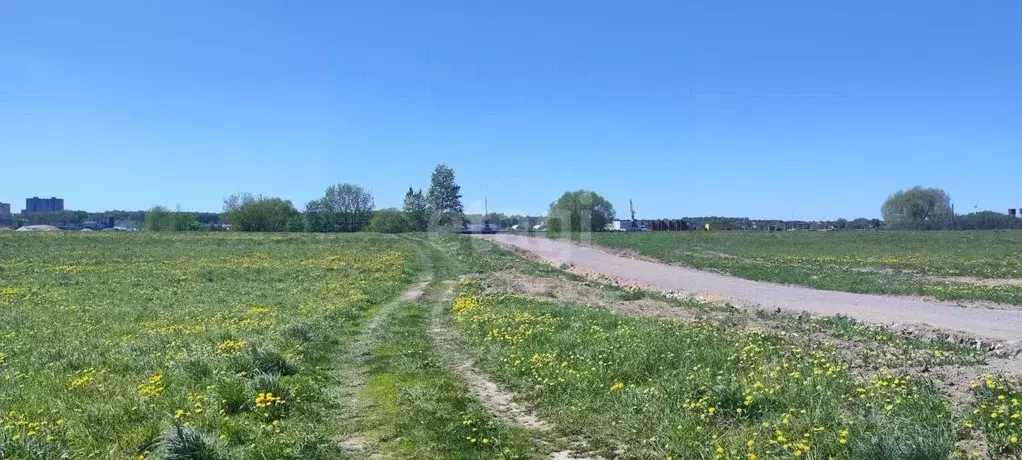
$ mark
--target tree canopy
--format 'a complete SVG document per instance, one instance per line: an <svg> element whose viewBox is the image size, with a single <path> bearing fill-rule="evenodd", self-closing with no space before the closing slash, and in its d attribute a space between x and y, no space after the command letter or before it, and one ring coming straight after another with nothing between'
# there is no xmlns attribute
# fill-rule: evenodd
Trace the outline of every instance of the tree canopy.
<svg viewBox="0 0 1022 460"><path fill-rule="evenodd" d="M594 192L586 190L580 190L572 192L566 192L556 201L550 205L548 225L554 231L586 232L591 231L602 231L606 225L613 220L615 213L613 206L605 198Z"/></svg>
<svg viewBox="0 0 1022 460"><path fill-rule="evenodd" d="M284 199L259 196L255 196L249 193L239 193L227 197L224 201L224 220L231 225L231 229L236 231L257 232L282 232L289 230L289 222L293 221L299 214L291 202Z"/></svg>
<svg viewBox="0 0 1022 460"><path fill-rule="evenodd" d="M413 231L426 231L428 227L428 204L421 188L416 191L410 186L404 198L403 210Z"/></svg>
<svg viewBox="0 0 1022 460"><path fill-rule="evenodd" d="M323 197L308 203L306 207L306 230L312 232L355 232L363 230L369 225L374 207L374 198L371 192L358 185L346 183L331 186L327 188Z"/></svg>
<svg viewBox="0 0 1022 460"><path fill-rule="evenodd" d="M980 211L956 217L956 228L962 230L986 230L1009 229L1016 229L1022 227L1022 221L1017 217L992 211Z"/></svg>
<svg viewBox="0 0 1022 460"><path fill-rule="evenodd" d="M900 190L889 196L882 206L883 219L886 226L891 229L913 229L920 230L943 229L949 228L951 221L950 196L943 190L935 188L925 188L917 186L907 190Z"/></svg>
<svg viewBox="0 0 1022 460"><path fill-rule="evenodd" d="M460 226L463 212L463 206L461 202L460 186L457 185L453 169L445 164L441 164L436 166L431 176L430 184L426 198L429 209L431 224L442 226L453 224Z"/></svg>
<svg viewBox="0 0 1022 460"><path fill-rule="evenodd" d="M168 209L163 206L158 205L146 211L144 219L144 228L148 231L163 231L167 230L169 226L167 221Z"/></svg>

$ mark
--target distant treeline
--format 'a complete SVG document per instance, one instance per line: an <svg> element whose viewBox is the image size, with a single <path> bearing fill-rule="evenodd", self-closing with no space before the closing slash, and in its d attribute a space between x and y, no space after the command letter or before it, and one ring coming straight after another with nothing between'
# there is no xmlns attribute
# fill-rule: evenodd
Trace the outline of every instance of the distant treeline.
<svg viewBox="0 0 1022 460"><path fill-rule="evenodd" d="M543 217L497 213L464 215L460 192L452 168L441 164L432 173L428 190L408 188L402 208L376 210L372 192L358 185L347 183L329 186L322 197L308 202L302 213L287 199L242 193L225 198L223 213L172 211L160 205L145 211L115 211L98 212L72 211L14 214L10 223L13 227L44 224L67 228L104 228L113 226L154 231L209 231L226 230L256 232L350 232L369 231L393 233L419 231L443 231L460 230L465 225L489 224L504 229L530 230L534 229L576 231L602 231L614 218L613 206L595 192L583 190L568 192L552 204L549 213ZM915 187L893 193L882 206L883 219L864 218L811 221L758 219L742 217L711 216L674 218L666 217L639 219L649 223L660 220L683 220L689 229L738 230L995 230L1022 229L1022 218L987 210L961 215L954 212L947 193L939 189Z"/></svg>
<svg viewBox="0 0 1022 460"><path fill-rule="evenodd" d="M195 223L189 226L188 230L203 230L214 229L221 225L221 214L208 212L188 212L178 211L172 212L160 207L146 211L134 211L116 210L100 212L75 211L71 210L55 212L31 213L21 213L12 215L11 226L16 227L28 225L77 226L89 226L86 224L99 224L103 227L109 227L111 222L116 226L122 226L128 228L143 228L146 221L146 216L155 210L182 216L183 220Z"/></svg>

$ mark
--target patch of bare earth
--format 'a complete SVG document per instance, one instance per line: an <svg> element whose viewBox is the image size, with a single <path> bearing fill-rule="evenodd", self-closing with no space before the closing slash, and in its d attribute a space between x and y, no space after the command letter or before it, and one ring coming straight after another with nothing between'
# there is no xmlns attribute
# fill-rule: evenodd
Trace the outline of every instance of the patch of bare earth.
<svg viewBox="0 0 1022 460"><path fill-rule="evenodd" d="M926 279L931 282L954 284L961 284L987 286L995 287L1000 286L1022 286L1022 279L1016 278L984 278L964 276L945 276L941 277L930 277Z"/></svg>
<svg viewBox="0 0 1022 460"><path fill-rule="evenodd" d="M691 322L697 319L693 311L675 307L664 301L648 297L632 300L621 300L616 292L606 290L591 282L579 282L558 278L540 277L508 272L500 272L488 275L481 279L486 293L510 293L539 300L556 300L562 303L578 307L607 309L624 315L650 317L667 317L686 322Z"/></svg>

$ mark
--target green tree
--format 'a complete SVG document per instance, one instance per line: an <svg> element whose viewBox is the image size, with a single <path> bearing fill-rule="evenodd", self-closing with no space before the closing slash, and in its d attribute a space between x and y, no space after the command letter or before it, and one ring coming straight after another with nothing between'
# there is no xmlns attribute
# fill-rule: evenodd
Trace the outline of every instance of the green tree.
<svg viewBox="0 0 1022 460"><path fill-rule="evenodd" d="M168 216L169 212L167 208L157 205L146 211L144 219L144 228L148 231L164 231L168 229Z"/></svg>
<svg viewBox="0 0 1022 460"><path fill-rule="evenodd" d="M579 190L572 192L566 192L556 201L550 205L548 227L553 231L569 231L575 233L579 232L602 231L606 225L613 220L615 213L613 206L605 199L597 193L586 190ZM557 222L559 230L553 228L553 222Z"/></svg>
<svg viewBox="0 0 1022 460"><path fill-rule="evenodd" d="M1018 218L1009 215L991 211L980 211L956 217L957 224L956 228L964 230L983 230L1012 229L1019 228L1022 221Z"/></svg>
<svg viewBox="0 0 1022 460"><path fill-rule="evenodd" d="M548 232L558 233L563 230L562 226L562 222L560 217L552 216L547 219L546 224Z"/></svg>
<svg viewBox="0 0 1022 460"><path fill-rule="evenodd" d="M372 193L358 185L347 183L329 186L323 197L308 203L306 207L306 226L308 231L321 232L355 232L363 230L369 225L374 206L374 199Z"/></svg>
<svg viewBox="0 0 1022 460"><path fill-rule="evenodd" d="M917 186L907 190L900 190L889 196L882 206L882 214L884 222L889 229L912 229L921 230L948 229L951 221L950 196L943 190L935 188L925 188Z"/></svg>
<svg viewBox="0 0 1022 460"><path fill-rule="evenodd" d="M440 227L452 225L460 226L463 215L463 206L461 202L460 187L456 182L453 169L443 163L436 166L431 176L430 185L426 197L429 210L431 226Z"/></svg>
<svg viewBox="0 0 1022 460"><path fill-rule="evenodd" d="M413 231L426 231L428 228L428 204L422 190L415 191L410 187L404 198L403 210L410 224Z"/></svg>
<svg viewBox="0 0 1022 460"><path fill-rule="evenodd" d="M396 209L387 209L374 212L368 229L373 232L384 233L403 233L412 231L412 225L408 217L402 212Z"/></svg>
<svg viewBox="0 0 1022 460"><path fill-rule="evenodd" d="M847 224L846 228L850 229L861 230L871 229L874 228L873 224L870 219L864 218L856 218L851 221Z"/></svg>
<svg viewBox="0 0 1022 460"><path fill-rule="evenodd" d="M302 216L296 213L296 214L289 218L286 225L286 232L302 232L306 231L306 223Z"/></svg>
<svg viewBox="0 0 1022 460"><path fill-rule="evenodd" d="M231 230L249 232L282 232L288 230L288 223L298 216L298 212L290 201L277 198L255 196L249 193L239 193L227 197L224 201L224 219L231 226Z"/></svg>
<svg viewBox="0 0 1022 460"><path fill-rule="evenodd" d="M166 230L173 231L193 231L198 230L199 226L194 214L186 212L178 211L167 213L166 220Z"/></svg>

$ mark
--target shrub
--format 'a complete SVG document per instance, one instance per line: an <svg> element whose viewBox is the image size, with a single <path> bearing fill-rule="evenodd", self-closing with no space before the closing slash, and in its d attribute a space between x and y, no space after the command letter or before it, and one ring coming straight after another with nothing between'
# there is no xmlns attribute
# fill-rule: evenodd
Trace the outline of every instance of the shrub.
<svg viewBox="0 0 1022 460"><path fill-rule="evenodd" d="M403 212L391 209L377 211L374 213L369 226L369 230L373 232L384 233L401 233L410 232L412 228L410 221Z"/></svg>
<svg viewBox="0 0 1022 460"><path fill-rule="evenodd" d="M224 200L224 218L233 230L251 232L280 232L288 230L289 224L299 214L290 201L278 198L266 198L246 193L232 195Z"/></svg>

